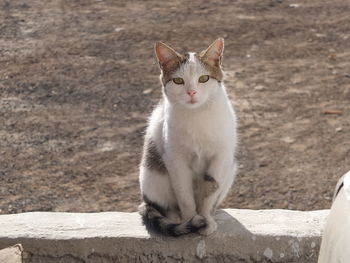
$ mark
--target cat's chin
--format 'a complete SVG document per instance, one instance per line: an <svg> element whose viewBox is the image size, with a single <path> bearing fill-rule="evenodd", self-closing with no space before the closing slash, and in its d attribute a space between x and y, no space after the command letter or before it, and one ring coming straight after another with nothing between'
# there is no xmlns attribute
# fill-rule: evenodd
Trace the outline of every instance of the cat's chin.
<svg viewBox="0 0 350 263"><path fill-rule="evenodd" d="M192 109L200 107L202 104L197 101L193 102L190 101L188 102L184 105L186 108Z"/></svg>

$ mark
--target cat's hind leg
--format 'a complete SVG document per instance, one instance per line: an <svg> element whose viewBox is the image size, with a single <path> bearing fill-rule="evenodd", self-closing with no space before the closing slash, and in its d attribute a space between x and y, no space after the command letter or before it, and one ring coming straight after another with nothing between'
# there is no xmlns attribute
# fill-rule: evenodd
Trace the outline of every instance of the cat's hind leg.
<svg viewBox="0 0 350 263"><path fill-rule="evenodd" d="M204 179L203 186L204 190L202 192L203 195L201 204L199 208L199 214L205 217L207 221L207 226L199 230L199 233L205 235L209 235L216 231L217 225L213 216L217 208L226 196L233 182L236 173L237 167L236 163L232 161L227 161L217 158L209 165L208 173L204 175Z"/></svg>
<svg viewBox="0 0 350 263"><path fill-rule="evenodd" d="M140 173L140 180L141 190L143 197L143 202L139 207L139 211L142 217L143 223L149 231L170 236L177 236L195 232L206 226L206 221L204 217L197 215L187 220L181 220L181 215L170 183L169 176L141 166Z"/></svg>

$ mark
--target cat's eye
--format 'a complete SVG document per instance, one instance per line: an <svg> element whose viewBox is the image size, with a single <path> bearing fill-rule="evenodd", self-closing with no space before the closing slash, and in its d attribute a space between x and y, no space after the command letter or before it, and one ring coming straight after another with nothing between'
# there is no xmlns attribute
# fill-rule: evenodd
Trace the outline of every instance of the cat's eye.
<svg viewBox="0 0 350 263"><path fill-rule="evenodd" d="M200 83L204 83L208 81L209 79L209 75L204 75L200 76L198 80Z"/></svg>
<svg viewBox="0 0 350 263"><path fill-rule="evenodd" d="M184 79L183 79L179 77L175 77L177 78L173 78L173 82L178 85L180 85L184 84Z"/></svg>

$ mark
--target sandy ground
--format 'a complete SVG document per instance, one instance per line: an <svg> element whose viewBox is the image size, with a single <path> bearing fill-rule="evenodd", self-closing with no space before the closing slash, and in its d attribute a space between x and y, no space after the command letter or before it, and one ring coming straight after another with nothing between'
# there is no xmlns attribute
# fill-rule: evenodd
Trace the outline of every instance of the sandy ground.
<svg viewBox="0 0 350 263"><path fill-rule="evenodd" d="M138 182L138 167L147 117L161 96L157 67L153 52L153 43L158 40L169 43L180 51L200 51L218 37L225 37L224 69L227 73L226 86L239 117L240 147L239 153L240 171L231 192L222 207L262 209L277 208L308 210L329 208L334 187L338 177L350 169L350 43L349 2L345 0L325 1L260 0L222 1L129 1L55 0L7 1L1 0L0 8L0 213L14 213L28 211L136 211L140 198Z"/></svg>

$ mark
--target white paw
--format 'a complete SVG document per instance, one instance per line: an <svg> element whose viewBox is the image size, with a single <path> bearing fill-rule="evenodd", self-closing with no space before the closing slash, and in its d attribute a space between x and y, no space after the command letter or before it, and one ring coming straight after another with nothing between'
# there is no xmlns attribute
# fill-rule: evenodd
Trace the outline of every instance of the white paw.
<svg viewBox="0 0 350 263"><path fill-rule="evenodd" d="M217 223L214 221L208 221L206 227L199 230L198 232L202 235L209 235L213 233L217 230Z"/></svg>

